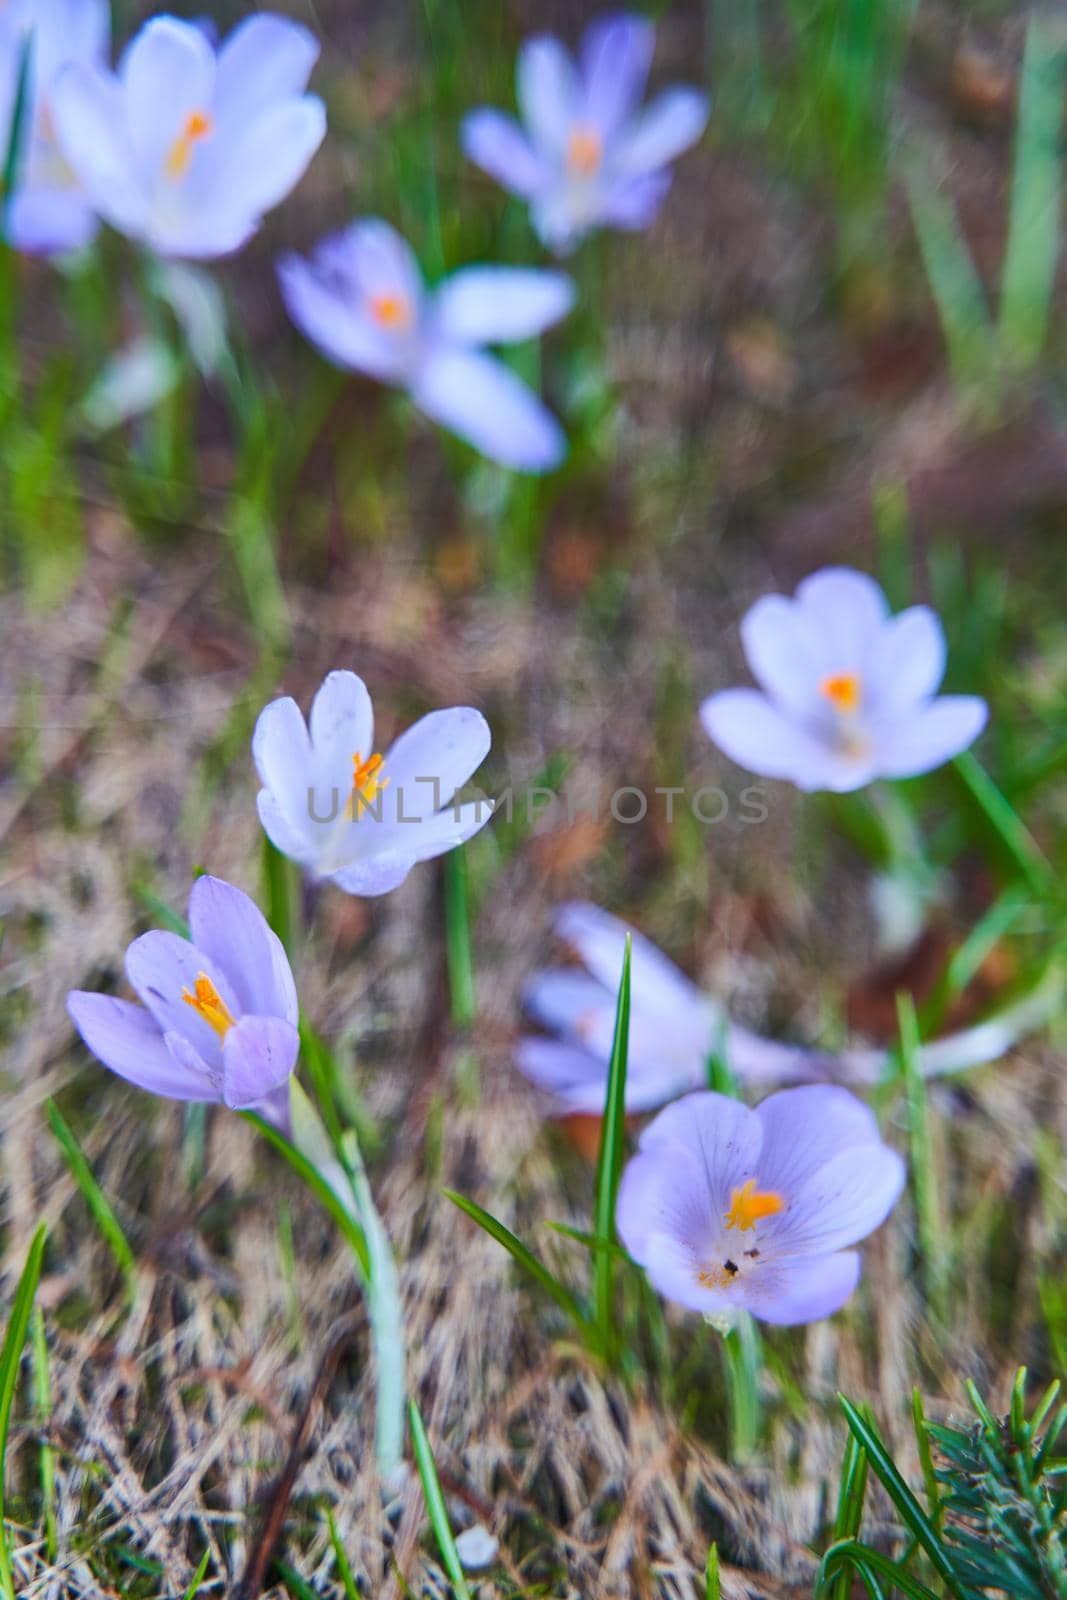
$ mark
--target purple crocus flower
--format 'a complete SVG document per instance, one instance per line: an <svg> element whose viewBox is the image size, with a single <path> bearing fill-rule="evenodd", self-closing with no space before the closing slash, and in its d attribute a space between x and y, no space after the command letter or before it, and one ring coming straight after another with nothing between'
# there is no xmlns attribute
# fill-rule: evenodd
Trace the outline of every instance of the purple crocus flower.
<svg viewBox="0 0 1067 1600"><path fill-rule="evenodd" d="M126 976L142 1005L100 993L72 991L67 1000L69 1015L87 1047L112 1071L135 1085L167 1098L208 1103L221 1102L234 1109L253 1109L288 1130L288 1081L299 1051L298 1004L293 977L284 948L248 895L223 880L204 876L194 883L189 900L189 940L167 931L150 931L131 942L126 954Z"/></svg>
<svg viewBox="0 0 1067 1600"><path fill-rule="evenodd" d="M564 275L546 270L483 266L461 269L428 292L412 250L396 230L381 220L364 220L323 241L309 261L292 254L279 261L280 286L292 321L331 362L407 390L416 407L490 458L520 470L539 472L555 467L565 454L565 440L558 423L537 397L506 365L479 348L486 344L506 344L534 337L563 317L574 302L573 284Z"/></svg>
<svg viewBox="0 0 1067 1600"><path fill-rule="evenodd" d="M945 637L939 619L931 609L918 605L892 617L881 588L867 575L842 568L828 568L802 581L793 600L779 595L764 596L750 609L740 626L744 651L760 689L730 689L710 696L700 709L704 727L714 743L741 766L765 776L786 779L804 790L853 791L878 778L905 778L930 771L968 748L987 722L987 704L978 696L937 696L946 663Z"/></svg>
<svg viewBox="0 0 1067 1600"><path fill-rule="evenodd" d="M663 1111L644 1132L622 1179L615 1215L620 1238L661 1295L686 1307L729 1322L744 1310L769 1323L789 1325L813 1321L836 1312L853 1293L860 1275L860 1256L850 1248L885 1221L905 1183L904 1161L882 1142L873 1113L845 1090L823 1084L780 1091L753 1109L715 1092L692 1093Z"/></svg>
<svg viewBox="0 0 1067 1600"><path fill-rule="evenodd" d="M519 1039L514 1058L522 1074L552 1097L557 1114L602 1112L605 1100L618 986L627 934L632 938L631 1026L626 1094L628 1112L650 1111L707 1084L710 1054L721 1053L734 1076L744 1084L784 1084L833 1080L857 1085L878 1083L890 1066L890 1052L880 1048L849 1047L837 1053L770 1040L732 1022L723 1007L693 984L649 939L593 904L573 903L560 908L553 921L556 934L579 954L587 970L563 966L536 974L525 989L526 1009L550 1034ZM927 1078L966 1070L998 1060L1029 1030L1042 1024L1059 1002L1059 986L1048 986L974 1026L921 1045L915 1065Z"/></svg>
<svg viewBox="0 0 1067 1600"><path fill-rule="evenodd" d="M364 896L380 895L397 887L416 863L440 856L466 841L490 819L493 804L484 798L456 804L452 799L488 754L492 735L482 714L470 707L433 711L406 730L383 756L374 749L373 707L365 684L353 671L336 671L329 673L312 701L309 724L291 696L274 700L260 713L253 736L253 755L262 786L258 798L259 817L266 834L283 854L298 862L313 879L329 879L347 892Z"/></svg>
<svg viewBox="0 0 1067 1600"><path fill-rule="evenodd" d="M670 163L701 136L708 118L708 98L695 90L678 86L661 94L645 108L640 108L654 48L653 24L636 16L620 15L600 19L586 30L577 64L559 40L550 36L533 37L523 45L518 59L517 94L523 125L496 110L480 109L468 115L463 124L462 143L468 157L513 192L529 200L534 227L548 247L564 251L601 225L630 230L645 228L654 217L671 183Z"/></svg>
<svg viewBox="0 0 1067 1600"><path fill-rule="evenodd" d="M7 237L15 249L31 254L52 255L77 249L92 240L98 222L82 185L62 153L57 140L52 98L59 74L72 63L91 69L101 68L106 58L110 26L109 0L12 0L0 10L0 137L6 145L12 129L21 68L27 46L29 53L19 164L7 216Z"/></svg>
<svg viewBox="0 0 1067 1600"><path fill-rule="evenodd" d="M325 134L325 109L319 98L303 93L319 50L309 30L280 16L260 12L244 20L216 51L204 29L167 15L150 19L130 43L115 74L97 65L69 66L60 76L53 92L53 112L59 146L98 214L119 230L163 257L216 258L237 251L257 229L264 214L280 202L300 179Z"/></svg>
<svg viewBox="0 0 1067 1600"><path fill-rule="evenodd" d="M829 1065L829 1059L764 1038L730 1022L722 1008L687 978L658 948L638 932L592 904L570 903L559 909L553 923L556 934L580 954L587 971L561 967L536 974L527 987L523 1001L534 1019L558 1037L522 1037L516 1049L516 1063L525 1076L552 1095L562 1113L603 1111L613 1033L617 991L628 932L632 939L631 1016L626 1101L628 1112L647 1111L707 1084L709 1057L721 1050L734 1073L749 1081L787 1082L817 1076L819 1064Z"/></svg>

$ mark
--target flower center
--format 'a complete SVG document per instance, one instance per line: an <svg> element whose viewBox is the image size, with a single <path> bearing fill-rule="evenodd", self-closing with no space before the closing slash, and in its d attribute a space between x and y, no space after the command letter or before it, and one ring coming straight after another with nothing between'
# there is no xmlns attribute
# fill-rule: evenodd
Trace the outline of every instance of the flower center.
<svg viewBox="0 0 1067 1600"><path fill-rule="evenodd" d="M372 804L379 792L387 787L390 781L387 777L378 777L383 765L383 757L378 753L373 753L367 761L363 762L360 751L353 754L353 786L349 804L349 815L352 820L358 820L362 815L364 810Z"/></svg>
<svg viewBox="0 0 1067 1600"><path fill-rule="evenodd" d="M383 329L390 332L403 332L410 328L413 320L412 307L407 297L401 294L387 292L371 296L368 301L371 318Z"/></svg>
<svg viewBox="0 0 1067 1600"><path fill-rule="evenodd" d="M742 1232L750 1231L758 1221L778 1214L785 1209L785 1201L781 1195L773 1191L761 1191L757 1186L757 1179L751 1178L742 1187L736 1187L731 1191L730 1208L723 1218L726 1229L736 1228Z"/></svg>
<svg viewBox="0 0 1067 1600"><path fill-rule="evenodd" d="M187 170L196 144L212 134L214 130L214 122L210 115L204 111L196 110L188 114L181 132L172 143L166 155L165 164L166 176L172 180L177 180L184 176Z"/></svg>
<svg viewBox="0 0 1067 1600"><path fill-rule="evenodd" d="M592 127L579 125L572 130L568 138L566 150L566 165L569 171L576 176L588 178L594 176L601 166L603 155L603 145L599 133Z"/></svg>
<svg viewBox="0 0 1067 1600"><path fill-rule="evenodd" d="M191 1006L216 1033L221 1040L236 1022L211 980L203 971L197 974L194 992L183 986L182 998L185 1003Z"/></svg>
<svg viewBox="0 0 1067 1600"><path fill-rule="evenodd" d="M859 675L853 671L828 675L819 684L820 692L839 713L846 714L854 713L860 708L862 697L862 687Z"/></svg>

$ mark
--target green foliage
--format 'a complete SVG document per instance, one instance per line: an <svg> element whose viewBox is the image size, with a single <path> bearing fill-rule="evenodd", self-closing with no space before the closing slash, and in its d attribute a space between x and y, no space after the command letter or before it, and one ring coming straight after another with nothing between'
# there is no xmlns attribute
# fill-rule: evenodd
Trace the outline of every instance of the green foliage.
<svg viewBox="0 0 1067 1600"><path fill-rule="evenodd" d="M927 1567L955 1600L980 1600L987 1595L1008 1593L1020 1600L1063 1600L1067 1595L1067 1457L1055 1454L1067 1423L1067 1403L1056 1407L1061 1385L1054 1381L1027 1418L1025 1402L1026 1369L1016 1374L1009 1415L994 1417L972 1382L967 1386L976 1421L954 1425L928 1423L916 1392L912 1411L928 1503L925 1511L908 1486L870 1418L842 1397L850 1434L844 1458L834 1537L821 1562L815 1600L847 1600L855 1576L876 1600L887 1593L879 1579L912 1600L934 1600L936 1592L925 1579ZM868 1465L885 1489L909 1538L904 1554L894 1557L861 1542L860 1531Z"/></svg>
<svg viewBox="0 0 1067 1600"><path fill-rule="evenodd" d="M442 1559L452 1584L456 1600L472 1600L459 1557L431 1447L422 1417L416 1402L413 1398L409 1403L409 1422L416 1461L422 1484L428 1513Z"/></svg>
<svg viewBox="0 0 1067 1600"><path fill-rule="evenodd" d="M45 1225L41 1223L33 1237L15 1293L0 1354L0 1597L4 1600L15 1600L16 1591L4 1520L5 1502L4 1483L10 1421L19 1374L23 1349L29 1327L33 1302L40 1276L47 1233Z"/></svg>

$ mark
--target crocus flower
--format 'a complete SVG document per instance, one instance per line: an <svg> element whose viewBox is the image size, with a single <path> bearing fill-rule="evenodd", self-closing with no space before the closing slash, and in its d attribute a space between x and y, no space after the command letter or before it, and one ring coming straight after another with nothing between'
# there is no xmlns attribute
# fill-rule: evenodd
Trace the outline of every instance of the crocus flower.
<svg viewBox="0 0 1067 1600"><path fill-rule="evenodd" d="M946 648L942 626L932 610L918 605L892 617L881 588L863 573L830 567L802 581L793 600L776 594L763 597L748 612L741 625L743 648L760 689L730 689L710 696L700 710L709 737L739 765L765 776L786 779L804 790L852 791L878 778L905 778L932 770L969 747L985 725L988 706L979 696L937 696L945 670Z"/></svg>
<svg viewBox="0 0 1067 1600"><path fill-rule="evenodd" d="M303 92L319 50L310 31L279 16L263 13L246 18L217 51L202 28L167 15L151 19L131 41L115 74L93 64L68 67L59 77L52 97L58 144L97 212L114 227L165 257L212 258L234 253L256 230L264 214L284 199L300 178L326 133L323 102Z"/></svg>
<svg viewBox="0 0 1067 1600"><path fill-rule="evenodd" d="M708 118L708 98L692 88L671 88L642 109L641 104L654 48L653 24L636 16L623 15L597 20L585 33L577 64L559 40L550 36L533 37L523 45L518 59L517 94L523 125L497 111L483 108L470 114L463 123L462 144L468 157L511 191L529 201L533 225L548 247L565 251L597 226L637 230L651 223L671 183L670 163L701 136Z"/></svg>
<svg viewBox="0 0 1067 1600"><path fill-rule="evenodd" d="M763 1038L730 1022L722 1008L687 978L657 947L635 930L594 905L573 902L560 908L553 921L557 935L580 954L587 971L561 967L536 974L525 990L524 1003L534 1019L558 1037L524 1037L517 1045L516 1062L525 1076L551 1094L562 1112L599 1112L603 1109L614 1028L617 991L628 932L632 937L631 1009L626 1098L627 1111L647 1111L707 1084L711 1053L721 1051L735 1075L753 1081L785 1082L817 1076L830 1059Z"/></svg>
<svg viewBox="0 0 1067 1600"><path fill-rule="evenodd" d="M96 229L96 217L83 188L57 143L52 97L60 72L73 63L95 70L106 60L110 22L108 0L11 0L0 11L0 136L5 148L12 131L22 64L28 50L26 87L16 180L8 206L6 232L10 243L21 252L48 255L70 251L89 243Z"/></svg>
<svg viewBox="0 0 1067 1600"><path fill-rule="evenodd" d="M490 458L521 470L540 472L557 465L566 451L559 424L530 389L502 362L483 351L482 345L512 343L536 336L566 314L575 298L572 282L557 272L496 266L462 268L428 292L410 246L391 226L381 220L364 220L321 242L309 261L292 254L279 261L280 284L289 315L300 330L332 363L406 390L417 408Z"/></svg>
<svg viewBox="0 0 1067 1600"><path fill-rule="evenodd" d="M366 896L382 894L398 886L417 862L437 857L466 841L489 820L493 806L485 799L449 804L488 754L492 737L482 714L467 706L432 712L407 729L383 756L374 749L373 706L363 681L350 670L329 673L313 699L308 725L292 697L276 698L261 711L253 736L253 755L262 786L258 796L259 819L273 844L315 879L329 879L348 892Z"/></svg>
<svg viewBox="0 0 1067 1600"><path fill-rule="evenodd" d="M632 1114L653 1109L707 1084L711 1054L720 1054L735 1077L745 1084L782 1084L827 1081L860 1085L878 1083L890 1066L890 1052L880 1048L848 1047L836 1053L765 1038L731 1021L723 1007L693 984L652 942L620 920L591 904L573 903L561 907L553 920L556 934L579 954L587 970L561 966L534 975L524 994L526 1009L549 1035L520 1038L514 1057L522 1074L551 1096L557 1114L602 1112L605 1101L617 996L627 933L632 937L631 1012L626 1105ZM926 1078L966 1070L1000 1059L1026 1031L1041 1025L1061 1002L1061 984L1043 983L1034 993L967 1029L922 1044L915 1063Z"/></svg>
<svg viewBox="0 0 1067 1600"><path fill-rule="evenodd" d="M72 991L67 1000L69 1014L85 1044L112 1071L139 1087L170 1099L224 1104L235 1109L253 1109L288 1130L288 1081L299 1053L298 1004L293 977L283 946L248 895L223 880L204 876L194 883L189 900L189 940L167 931L151 931L134 940L126 952L126 975L142 1005L101 993Z"/></svg>
<svg viewBox="0 0 1067 1600"><path fill-rule="evenodd" d="M873 1113L845 1090L825 1085L783 1090L753 1108L709 1091L688 1095L663 1111L642 1134L637 1154L624 1170L615 1216L620 1238L662 1296L688 1308L728 1322L744 1310L769 1323L788 1325L812 1321L837 1312L857 1287L861 1257L850 1248L885 1221L906 1181L904 1162L881 1139Z"/></svg>

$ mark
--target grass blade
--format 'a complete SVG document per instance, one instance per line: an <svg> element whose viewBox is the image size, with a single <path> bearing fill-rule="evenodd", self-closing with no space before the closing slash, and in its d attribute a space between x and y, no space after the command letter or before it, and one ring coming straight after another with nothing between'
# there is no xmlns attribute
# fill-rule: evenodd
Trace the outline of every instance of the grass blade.
<svg viewBox="0 0 1067 1600"><path fill-rule="evenodd" d="M443 1189L444 1195L509 1252L520 1267L542 1287L579 1329L585 1331L588 1326L588 1321L577 1299L526 1246L503 1224L475 1202L449 1189Z"/></svg>
<svg viewBox="0 0 1067 1600"><path fill-rule="evenodd" d="M1060 199L1063 180L1062 133L1065 50L1062 29L1035 15L1028 26L1021 76L1008 232L1001 290L999 330L1005 353L1024 370L1036 364L1046 341L1060 245Z"/></svg>
<svg viewBox="0 0 1067 1600"><path fill-rule="evenodd" d="M195 1600L207 1571L211 1555L210 1547L204 1552L193 1578L185 1592L184 1600Z"/></svg>
<svg viewBox="0 0 1067 1600"><path fill-rule="evenodd" d="M905 1481L872 1423L845 1396L838 1396L851 1431L863 1448L870 1464L893 1503L904 1525L922 1547L939 1576L955 1600L968 1600L952 1561L936 1530ZM863 1551L864 1557L869 1558L871 1552ZM904 1586L900 1578L895 1578L899 1585Z"/></svg>
<svg viewBox="0 0 1067 1600"><path fill-rule="evenodd" d="M338 1572L344 1591L346 1600L361 1600L360 1593L346 1552L338 1534L332 1510L327 1506L325 1510L331 1543Z"/></svg>
<svg viewBox="0 0 1067 1600"><path fill-rule="evenodd" d="M932 1135L926 1082L922 1074L920 1037L914 1003L910 994L901 991L896 997L901 1060L907 1108L911 1179L918 1222L918 1231L928 1298L937 1320L945 1324L948 1317L947 1295L949 1274L944 1245L946 1231Z"/></svg>
<svg viewBox="0 0 1067 1600"><path fill-rule="evenodd" d="M887 1578L890 1584L911 1600L939 1600L935 1593L891 1558L855 1540L848 1540L831 1546L824 1556L820 1571L820 1578L831 1578L854 1571L860 1576L873 1600L884 1600L886 1592L878 1582L878 1575Z"/></svg>
<svg viewBox="0 0 1067 1600"><path fill-rule="evenodd" d="M472 1600L448 1518L447 1510L430 1444L417 1403L412 1398L408 1406L408 1414L415 1456L423 1488L428 1513L442 1559L454 1589L456 1600Z"/></svg>
<svg viewBox="0 0 1067 1600"><path fill-rule="evenodd" d="M355 1254L365 1281L370 1271L370 1257L366 1238L357 1220L345 1207L341 1199L313 1162L306 1156L277 1129L256 1113L249 1111L240 1114L248 1121L280 1152L330 1213Z"/></svg>
<svg viewBox="0 0 1067 1600"><path fill-rule="evenodd" d="M954 383L961 390L973 393L984 378L987 387L995 370L993 329L983 288L951 201L935 187L917 161L910 162L906 175L906 184L913 220L929 284L941 323Z"/></svg>
<svg viewBox="0 0 1067 1600"><path fill-rule="evenodd" d="M43 1315L39 1307L34 1307L30 1332L34 1382L34 1399L37 1422L43 1433L49 1428L52 1410L49 1362ZM57 1546L55 1457L52 1446L43 1440L39 1448L39 1475L45 1526L45 1544L49 1561L55 1561Z"/></svg>
<svg viewBox="0 0 1067 1600"><path fill-rule="evenodd" d="M615 1260L611 1251L603 1246L615 1243L615 1205L622 1167L625 1133L625 1095L629 1041L632 947L631 937L627 935L617 1003L597 1170L594 1215L594 1236L602 1247L594 1255L594 1314L602 1353L609 1358L614 1352L617 1334L614 1318L614 1282Z"/></svg>
<svg viewBox="0 0 1067 1600"><path fill-rule="evenodd" d="M1058 895L1058 886L1053 869L1013 807L970 751L954 759L953 766L967 793L1004 855L1019 872L1033 891L1040 896L1055 899Z"/></svg>
<svg viewBox="0 0 1067 1600"><path fill-rule="evenodd" d="M96 1225L123 1275L128 1299L132 1301L136 1290L137 1270L136 1259L115 1212L100 1186L76 1137L52 1099L46 1101L46 1111L51 1128Z"/></svg>
<svg viewBox="0 0 1067 1600"><path fill-rule="evenodd" d="M370 1269L366 1286L376 1373L375 1453L379 1473L386 1486L394 1479L403 1458L404 1413L406 1392L404 1324L398 1277L390 1240L374 1202L355 1134L349 1130L341 1144L358 1216L368 1246Z"/></svg>
<svg viewBox="0 0 1067 1600"><path fill-rule="evenodd" d="M5 1501L4 1480L10 1420L23 1352L29 1326L31 1310L40 1276L47 1232L45 1225L41 1223L33 1237L15 1294L0 1356L0 1595L3 1600L15 1600L16 1591L4 1520Z"/></svg>
<svg viewBox="0 0 1067 1600"><path fill-rule="evenodd" d="M944 1515L940 1489L933 1461L928 1430L920 1391L916 1386L913 1390L912 1405L913 1421L931 1525L938 1537L942 1536Z"/></svg>
<svg viewBox="0 0 1067 1600"><path fill-rule="evenodd" d="M709 1548L705 1572L705 1600L721 1600L720 1566L717 1543L713 1542Z"/></svg>
<svg viewBox="0 0 1067 1600"><path fill-rule="evenodd" d="M446 854L443 863L445 942L452 1023L459 1028L469 1028L476 1014L476 998L469 918L467 862L463 847Z"/></svg>

